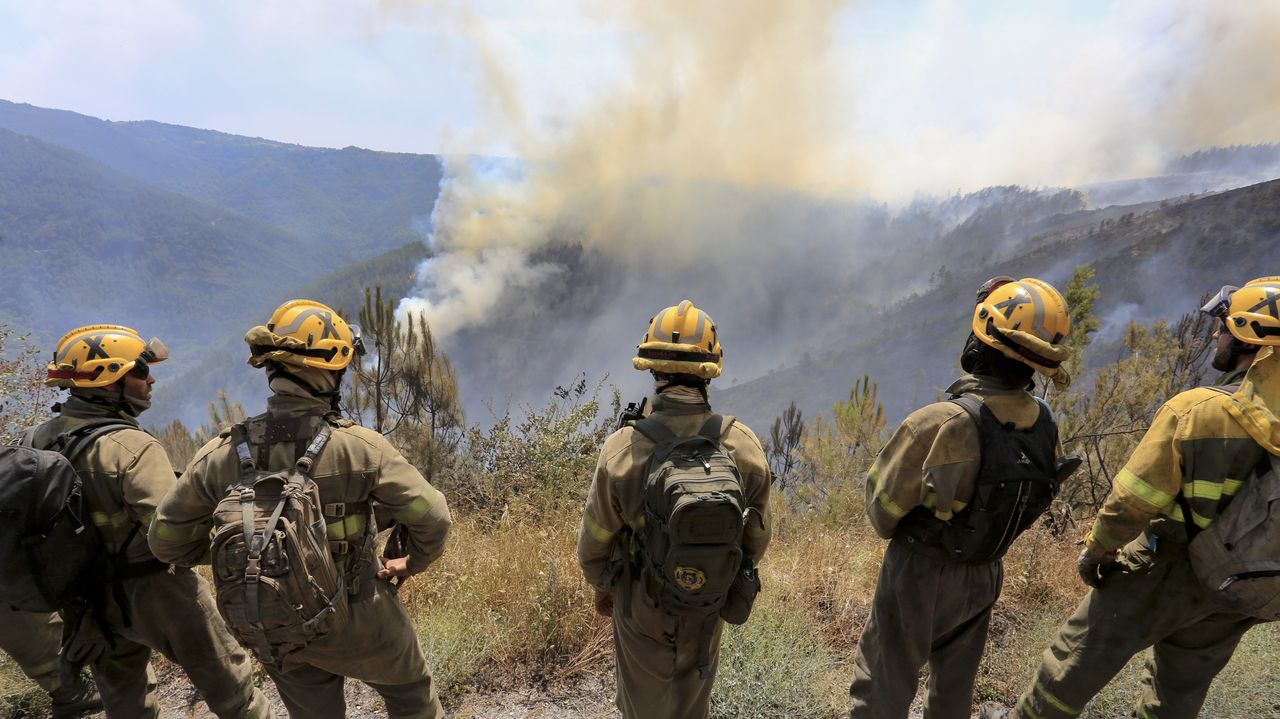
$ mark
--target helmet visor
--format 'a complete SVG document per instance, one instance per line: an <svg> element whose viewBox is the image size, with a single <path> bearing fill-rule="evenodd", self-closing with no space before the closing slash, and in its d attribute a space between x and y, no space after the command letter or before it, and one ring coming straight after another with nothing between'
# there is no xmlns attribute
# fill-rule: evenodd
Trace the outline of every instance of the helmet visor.
<svg viewBox="0 0 1280 719"><path fill-rule="evenodd" d="M169 358L169 351L165 344L157 338L154 337L149 340L140 356L146 363L154 363L163 361Z"/></svg>
<svg viewBox="0 0 1280 719"><path fill-rule="evenodd" d="M363 357L368 353L362 339L362 331L360 326L355 324L348 325L352 335L352 346L355 353L356 357Z"/></svg>
<svg viewBox="0 0 1280 719"><path fill-rule="evenodd" d="M1225 318L1229 310L1232 294L1238 290L1238 287L1231 285L1224 285L1199 311L1210 316L1218 318Z"/></svg>
<svg viewBox="0 0 1280 719"><path fill-rule="evenodd" d="M983 283L976 291L976 300L975 304L980 304L996 289L1004 285L1014 281L1012 277L1006 276L996 276Z"/></svg>

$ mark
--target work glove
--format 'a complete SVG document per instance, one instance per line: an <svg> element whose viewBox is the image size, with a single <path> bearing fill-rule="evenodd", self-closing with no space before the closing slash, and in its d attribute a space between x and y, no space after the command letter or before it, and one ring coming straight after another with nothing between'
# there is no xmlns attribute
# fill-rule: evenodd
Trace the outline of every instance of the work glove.
<svg viewBox="0 0 1280 719"><path fill-rule="evenodd" d="M1078 572L1083 582L1094 588L1099 588L1106 576L1114 571L1117 566L1117 559L1115 550L1103 553L1098 553L1086 547L1081 553L1077 561Z"/></svg>
<svg viewBox="0 0 1280 719"><path fill-rule="evenodd" d="M612 591L604 591L596 589L594 593L594 607L597 614L606 617L613 617L614 599Z"/></svg>
<svg viewBox="0 0 1280 719"><path fill-rule="evenodd" d="M67 667L77 673L87 665L91 665L108 652L112 646L110 639L106 636L89 612L84 612L71 630L66 632L64 638L61 659Z"/></svg>

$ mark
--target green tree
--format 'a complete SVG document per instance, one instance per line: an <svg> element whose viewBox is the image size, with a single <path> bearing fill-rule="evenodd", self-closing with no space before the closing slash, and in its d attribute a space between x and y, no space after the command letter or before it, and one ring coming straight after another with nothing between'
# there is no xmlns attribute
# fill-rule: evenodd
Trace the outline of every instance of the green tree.
<svg viewBox="0 0 1280 719"><path fill-rule="evenodd" d="M826 420L820 416L805 430L800 449L800 459L795 486L795 498L809 506L821 508L833 518L861 516L860 479L864 477L886 440L886 423L883 404L878 400L878 384L865 375L856 381L847 401L837 402L832 409L832 419Z"/></svg>
<svg viewBox="0 0 1280 719"><path fill-rule="evenodd" d="M1072 277L1068 282L1063 293L1070 319L1070 329L1066 341L1071 354L1063 364L1063 369L1073 378L1079 378L1085 371L1084 354L1100 324L1094 313L1094 305L1100 294L1099 288L1093 282L1096 272L1090 264L1075 265ZM1062 409L1069 400L1068 393L1052 391L1052 384L1046 382L1046 395L1055 411Z"/></svg>
<svg viewBox="0 0 1280 719"><path fill-rule="evenodd" d="M785 491L792 476L792 472L799 462L799 450L805 427L802 413L793 400L787 409L773 422L770 437L766 439L764 448L771 468L774 482L778 489Z"/></svg>
<svg viewBox="0 0 1280 719"><path fill-rule="evenodd" d="M522 418L508 410L488 429L473 427L468 432L465 456L457 473L455 495L474 507L531 508L541 516L554 516L563 511L579 511L602 444L615 428L615 420L621 409L621 396L616 387L611 390L611 412L606 412L600 398L604 388L604 379L590 389L584 375L566 386L557 386L545 407L522 407Z"/></svg>
<svg viewBox="0 0 1280 719"><path fill-rule="evenodd" d="M445 353L439 348L424 316L417 314L397 320L393 300L384 300L379 286L372 291L367 288L359 317L365 343L370 355L364 361L354 362L349 373L351 380L346 409L353 418L367 422L391 440L406 457L430 478L452 465L463 437L465 420L458 397L455 372Z"/></svg>
<svg viewBox="0 0 1280 719"><path fill-rule="evenodd" d="M1070 510L1091 512L1097 508L1110 490L1111 480L1126 460L1147 428L1156 409L1171 396L1202 383L1209 349L1207 339L1211 323L1205 315L1197 312L1185 315L1174 324L1161 320L1148 327L1133 322L1127 327L1125 339L1126 356L1099 369L1088 391L1080 390L1070 394L1058 413L1059 430L1064 450L1081 456L1085 463L1059 495Z"/></svg>
<svg viewBox="0 0 1280 719"><path fill-rule="evenodd" d="M26 335L15 337L12 328L0 323L0 444L16 443L25 431L46 418L48 407L58 391L45 386L43 367L39 359L39 351Z"/></svg>

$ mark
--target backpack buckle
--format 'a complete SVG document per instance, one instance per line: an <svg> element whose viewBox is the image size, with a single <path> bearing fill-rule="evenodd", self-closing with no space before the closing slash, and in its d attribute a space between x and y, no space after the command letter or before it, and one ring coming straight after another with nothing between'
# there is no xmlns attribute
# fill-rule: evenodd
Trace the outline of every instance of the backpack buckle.
<svg viewBox="0 0 1280 719"><path fill-rule="evenodd" d="M348 554L351 550L351 546L350 542L343 540L339 541L329 541L328 543L330 552L333 554Z"/></svg>
<svg viewBox="0 0 1280 719"><path fill-rule="evenodd" d="M322 513L325 517L332 518L344 518L347 514L347 507L346 503L333 503L329 504L324 504L322 508Z"/></svg>

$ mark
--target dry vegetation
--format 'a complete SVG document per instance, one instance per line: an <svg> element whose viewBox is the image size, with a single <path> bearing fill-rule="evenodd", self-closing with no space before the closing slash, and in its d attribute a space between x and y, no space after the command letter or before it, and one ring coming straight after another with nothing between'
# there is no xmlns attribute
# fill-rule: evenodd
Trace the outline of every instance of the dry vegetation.
<svg viewBox="0 0 1280 719"><path fill-rule="evenodd" d="M609 624L592 613L589 589L579 575L574 552L578 521L597 448L611 427L619 398L583 381L556 389L547 405L504 416L487 429L471 428L446 462L434 451L417 453L436 464L435 476L455 507L456 525L445 558L400 590L449 706L458 707L466 697L532 687L535 692L611 671L612 644ZM765 589L750 623L726 630L713 704L713 716L803 719L838 717L847 712L848 661L866 618L884 546L864 520L862 476L885 437L885 421L874 381L863 377L828 416L805 424L797 414L781 418L768 443L776 468L785 468L785 490L777 492L775 538L762 567ZM997 607L975 699L1013 701L1029 681L1044 647L1084 593L1072 565L1087 516L1160 400L1198 380L1203 350L1194 320L1177 325L1131 328L1125 358L1096 372L1073 393L1051 399L1061 419L1067 450L1087 455L1086 467L1049 520L1027 532L1006 559L1005 590ZM1259 718L1280 716L1280 630L1273 624L1253 629L1214 686L1203 717ZM1091 704L1086 717L1126 717L1137 694L1139 657ZM0 692L39 705L39 696L6 658L0 658ZM1077 295L1088 290L1086 270L1070 290ZM592 681L602 706L612 699ZM221 407L213 419L225 419L233 408Z"/></svg>

